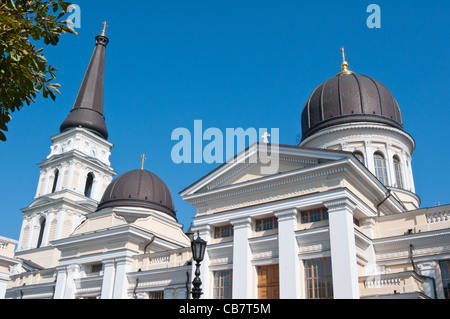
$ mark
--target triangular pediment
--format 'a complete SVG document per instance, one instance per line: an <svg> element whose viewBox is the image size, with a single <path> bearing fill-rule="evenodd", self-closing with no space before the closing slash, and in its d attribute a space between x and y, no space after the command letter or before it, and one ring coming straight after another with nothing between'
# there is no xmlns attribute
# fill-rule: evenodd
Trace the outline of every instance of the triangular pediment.
<svg viewBox="0 0 450 319"><path fill-rule="evenodd" d="M205 176L181 192L179 193L183 196L198 194L231 186L245 183L292 171L296 171L331 162L347 157L352 154L346 152L303 148L295 146L285 145L276 145L256 143L247 149Z"/></svg>

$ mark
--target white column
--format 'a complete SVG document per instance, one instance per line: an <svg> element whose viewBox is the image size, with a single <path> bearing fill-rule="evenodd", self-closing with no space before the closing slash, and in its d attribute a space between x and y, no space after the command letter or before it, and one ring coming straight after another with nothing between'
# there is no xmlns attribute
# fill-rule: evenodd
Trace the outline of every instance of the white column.
<svg viewBox="0 0 450 319"><path fill-rule="evenodd" d="M404 150L402 148L401 153L400 159L401 163L401 168L403 180L403 188L410 191L412 190L411 186L410 177L407 169L408 167L406 154Z"/></svg>
<svg viewBox="0 0 450 319"><path fill-rule="evenodd" d="M60 208L57 214L57 222L55 235L55 239L61 239L66 215L67 212L66 209L62 208Z"/></svg>
<svg viewBox="0 0 450 319"><path fill-rule="evenodd" d="M396 178L395 174L393 156L394 154L392 150L392 144L388 142L386 150L386 157L387 155L386 162L388 174L388 185L395 187L398 187Z"/></svg>
<svg viewBox="0 0 450 319"><path fill-rule="evenodd" d="M78 279L80 276L80 265L76 264L72 264L72 265L67 266L67 276L64 294L64 299L74 299L75 297L76 288L75 283L75 279Z"/></svg>
<svg viewBox="0 0 450 319"><path fill-rule="evenodd" d="M128 299L128 290L129 284L127 276L132 264L132 259L129 257L124 257L116 260L116 270L114 286L113 299Z"/></svg>
<svg viewBox="0 0 450 319"><path fill-rule="evenodd" d="M49 234L52 222L54 218L54 214L53 210L49 212L46 218L45 225L42 242L41 246L47 246L49 242Z"/></svg>
<svg viewBox="0 0 450 319"><path fill-rule="evenodd" d="M200 298L203 299L208 299L212 298L213 294L212 293L212 289L210 289L210 280L211 276L209 268L210 258L208 250L208 245L206 249L203 261L201 262L200 271L200 278L202 282L201 288L203 293ZM193 238L197 238L197 232L200 237L207 242L207 245L211 242L211 229L209 225L198 228L194 228L195 233ZM196 262L192 260L192 275L190 279L191 283L195 277ZM191 290L193 287L191 284Z"/></svg>
<svg viewBox="0 0 450 319"><path fill-rule="evenodd" d="M345 198L324 203L328 209L329 217L329 225L331 252L331 256L333 283L334 299L359 299L358 277L356 255L356 250L355 237L353 223L353 212L356 205L348 199Z"/></svg>
<svg viewBox="0 0 450 319"><path fill-rule="evenodd" d="M6 292L9 280L10 280L9 275L10 274L4 273L0 273L0 299L4 299L5 297Z"/></svg>
<svg viewBox="0 0 450 319"><path fill-rule="evenodd" d="M63 186L64 177L67 165L65 164L66 163L62 164L59 170L59 174L57 184L55 191L59 191L63 189L64 185Z"/></svg>
<svg viewBox="0 0 450 319"><path fill-rule="evenodd" d="M51 168L46 168L45 171L45 176L43 193L39 195L42 195L49 194L51 190L52 184L54 177L52 179L52 177L54 170L53 168L53 172Z"/></svg>
<svg viewBox="0 0 450 319"><path fill-rule="evenodd" d="M43 182L44 184L45 182L45 171L43 168L40 172L40 174L37 188L36 192L35 197L36 198L41 195L39 192L40 188Z"/></svg>
<svg viewBox="0 0 450 319"><path fill-rule="evenodd" d="M252 221L249 217L230 221L234 229L233 254L233 264L232 287L232 295L233 299L248 299L252 298L252 267L251 263L252 255L248 239L251 235L251 229Z"/></svg>
<svg viewBox="0 0 450 319"><path fill-rule="evenodd" d="M101 199L99 194L100 192L101 183L100 180L100 174L94 174L94 178L92 187L91 194L90 198L95 199L93 200L100 201Z"/></svg>
<svg viewBox="0 0 450 319"><path fill-rule="evenodd" d="M56 268L57 272L57 278L56 282L54 295L54 299L63 299L64 297L65 288L67 279L66 267L58 267Z"/></svg>
<svg viewBox="0 0 450 319"><path fill-rule="evenodd" d="M79 193L84 195L84 191L86 184L87 173L87 168L84 164L81 169L79 171L79 175L78 184L76 188L76 191Z"/></svg>
<svg viewBox="0 0 450 319"><path fill-rule="evenodd" d="M38 220L39 216L38 214L34 214L30 217L30 221L28 235L26 246L27 249L34 248L35 243L34 239L38 226Z"/></svg>
<svg viewBox="0 0 450 319"><path fill-rule="evenodd" d="M426 296L427 295L431 298L438 299L439 294L438 294L436 282L437 282L436 269L437 263L434 261L429 261L427 262L423 262L418 264L418 267L420 271L421 275L428 277L433 278L433 279L427 280L424 284L424 288ZM434 279L434 284L433 285L433 281Z"/></svg>
<svg viewBox="0 0 450 319"><path fill-rule="evenodd" d="M101 295L101 299L112 299L113 297L114 286L115 280L115 263L113 259L103 260L103 277Z"/></svg>
<svg viewBox="0 0 450 319"><path fill-rule="evenodd" d="M25 243L23 242L25 233L26 223L26 219L24 215L23 219L20 234L19 238L19 242L17 251L19 251L26 248L26 241Z"/></svg>
<svg viewBox="0 0 450 319"><path fill-rule="evenodd" d="M365 150L366 154L366 166L375 176L375 170L374 163L373 152L370 141L364 141Z"/></svg>
<svg viewBox="0 0 450 319"><path fill-rule="evenodd" d="M413 174L412 165L412 160L409 156L408 158L410 159L409 162L409 166L407 166L408 171L408 175L410 179L410 182L411 192L415 193L415 187Z"/></svg>
<svg viewBox="0 0 450 319"><path fill-rule="evenodd" d="M300 298L300 275L298 253L298 246L295 234L297 226L297 220L298 214L296 208L283 211L275 212L275 215L278 219L278 235L279 257L279 269L280 291L280 299L296 299Z"/></svg>
<svg viewBox="0 0 450 319"><path fill-rule="evenodd" d="M374 275L379 274L378 267L376 261L376 255L373 243L372 241L375 237L375 232L374 227L375 229L376 222L375 218L367 218L361 221L361 228L363 229L363 233L370 239L370 244L366 247L365 254L367 259L367 263L365 267L365 275Z"/></svg>

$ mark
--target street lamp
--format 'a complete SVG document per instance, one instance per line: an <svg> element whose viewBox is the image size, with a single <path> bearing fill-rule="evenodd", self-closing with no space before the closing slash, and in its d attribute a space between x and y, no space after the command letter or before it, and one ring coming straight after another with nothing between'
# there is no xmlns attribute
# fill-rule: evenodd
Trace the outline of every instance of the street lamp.
<svg viewBox="0 0 450 319"><path fill-rule="evenodd" d="M202 290L200 287L202 283L200 277L200 262L203 260L206 248L207 242L200 238L199 233L199 231L197 235L198 236L196 239L191 242L191 247L193 256L193 260L195 260L196 264L195 277L192 283L194 287L191 292L193 299L199 299L202 294Z"/></svg>

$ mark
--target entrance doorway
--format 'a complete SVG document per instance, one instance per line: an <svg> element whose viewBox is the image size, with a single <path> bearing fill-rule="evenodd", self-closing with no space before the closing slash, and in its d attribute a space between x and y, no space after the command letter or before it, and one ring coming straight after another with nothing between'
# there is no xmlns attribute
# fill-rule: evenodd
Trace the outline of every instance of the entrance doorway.
<svg viewBox="0 0 450 319"><path fill-rule="evenodd" d="M274 264L276 265L260 266L258 268L258 299L279 299L279 264Z"/></svg>

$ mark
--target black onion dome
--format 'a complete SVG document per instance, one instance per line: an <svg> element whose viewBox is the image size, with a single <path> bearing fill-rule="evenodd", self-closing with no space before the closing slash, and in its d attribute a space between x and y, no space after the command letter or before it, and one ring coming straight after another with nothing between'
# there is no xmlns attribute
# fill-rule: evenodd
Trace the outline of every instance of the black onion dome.
<svg viewBox="0 0 450 319"><path fill-rule="evenodd" d="M302 141L316 132L335 125L359 122L369 122L385 124L403 130L403 126L400 108L397 102L389 90L380 82L365 75L357 75L352 72L348 72L329 79L320 85L315 89L306 103L302 112Z"/></svg>
<svg viewBox="0 0 450 319"><path fill-rule="evenodd" d="M136 169L125 173L115 178L106 189L100 202L97 211L107 208L114 207L122 207L127 206L145 208L157 210L165 213L176 219L173 201L171 193L169 189L163 180L153 173L149 171L141 169Z"/></svg>

